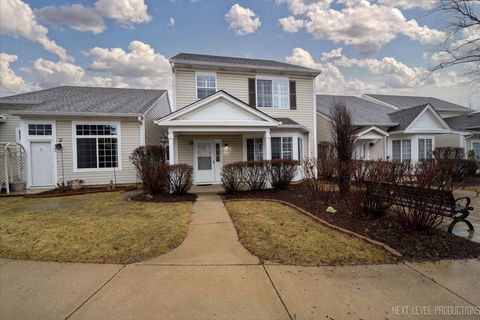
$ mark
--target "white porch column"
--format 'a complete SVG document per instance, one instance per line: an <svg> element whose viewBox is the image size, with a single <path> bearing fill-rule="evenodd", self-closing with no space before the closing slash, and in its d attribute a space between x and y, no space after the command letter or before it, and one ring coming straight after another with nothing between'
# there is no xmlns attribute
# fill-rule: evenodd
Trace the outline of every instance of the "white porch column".
<svg viewBox="0 0 480 320"><path fill-rule="evenodd" d="M169 129L168 132L168 138L169 144L168 142L169 148L169 164L175 164L175 154L174 150L175 146L174 139L174 133L172 129Z"/></svg>
<svg viewBox="0 0 480 320"><path fill-rule="evenodd" d="M265 144L265 150L266 154L265 156L265 160L271 160L271 136L270 129L266 129L264 134Z"/></svg>

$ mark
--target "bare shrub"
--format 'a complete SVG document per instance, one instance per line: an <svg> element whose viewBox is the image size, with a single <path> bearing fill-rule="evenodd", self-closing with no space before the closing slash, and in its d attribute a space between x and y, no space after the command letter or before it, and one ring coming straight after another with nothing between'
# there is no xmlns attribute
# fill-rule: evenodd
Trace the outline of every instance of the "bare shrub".
<svg viewBox="0 0 480 320"><path fill-rule="evenodd" d="M236 162L234 163L227 164L222 167L221 175L221 179L225 192L230 194L234 194L241 190L243 183L243 172L244 166L243 162Z"/></svg>
<svg viewBox="0 0 480 320"><path fill-rule="evenodd" d="M332 121L332 132L333 144L335 151L337 161L336 166L336 177L341 197L342 196L346 196L350 191L352 168L351 161L354 148L355 134L355 129L352 122L351 114L347 107L343 101L338 100L334 102L330 110L330 117Z"/></svg>
<svg viewBox="0 0 480 320"><path fill-rule="evenodd" d="M434 158L438 160L456 160L465 159L465 149L460 147L437 147L433 152Z"/></svg>
<svg viewBox="0 0 480 320"><path fill-rule="evenodd" d="M185 194L189 191L192 186L193 176L193 167L187 164L175 164L168 166L168 183L170 192L177 195L181 195Z"/></svg>
<svg viewBox="0 0 480 320"><path fill-rule="evenodd" d="M405 176L405 183L401 184L395 186L395 205L392 206L392 210L396 215L400 223L405 230L413 232L423 232L428 231L438 226L443 220L443 211L448 202L451 190L446 180L448 176L440 175L435 161L425 161L417 164L413 169L413 174Z"/></svg>
<svg viewBox="0 0 480 320"><path fill-rule="evenodd" d="M258 191L264 189L268 176L267 165L265 161L247 161L243 162L242 161L244 178L246 184L250 190L254 191Z"/></svg>
<svg viewBox="0 0 480 320"><path fill-rule="evenodd" d="M274 189L285 189L290 183L294 179L297 169L298 161L285 159L276 159L268 162L268 170L271 184Z"/></svg>
<svg viewBox="0 0 480 320"><path fill-rule="evenodd" d="M334 204L336 199L335 198L336 184L331 180L323 178L324 179L317 177L318 169L321 165L321 159L310 158L304 160L303 165L303 175L304 173L303 183L310 194L310 198L314 201L320 201L327 204Z"/></svg>
<svg viewBox="0 0 480 320"><path fill-rule="evenodd" d="M135 149L130 156L130 160L136 168L141 179L146 192L150 194L158 194L164 192L166 188L168 179L167 180L168 169L165 163L165 150L163 146L159 145L151 145L149 146L140 146Z"/></svg>
<svg viewBox="0 0 480 320"><path fill-rule="evenodd" d="M335 154L335 150L332 143L327 141L323 141L318 144L318 153L319 165L317 166L317 170L318 175L327 179L333 179L335 172L335 165L336 161Z"/></svg>

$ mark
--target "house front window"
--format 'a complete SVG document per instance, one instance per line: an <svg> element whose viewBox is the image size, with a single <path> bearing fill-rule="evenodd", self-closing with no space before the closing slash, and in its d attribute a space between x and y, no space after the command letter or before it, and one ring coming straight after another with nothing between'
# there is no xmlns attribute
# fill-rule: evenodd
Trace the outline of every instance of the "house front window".
<svg viewBox="0 0 480 320"><path fill-rule="evenodd" d="M297 143L298 153L298 160L301 161L302 161L304 157L303 154L303 138L298 138L297 142L298 144Z"/></svg>
<svg viewBox="0 0 480 320"><path fill-rule="evenodd" d="M418 153L419 161L425 160L426 159L430 159L432 155L432 151L433 146L432 139L419 139L418 142Z"/></svg>
<svg viewBox="0 0 480 320"><path fill-rule="evenodd" d="M216 91L216 76L213 74L197 74L196 76L197 98L198 99L202 99L215 93Z"/></svg>
<svg viewBox="0 0 480 320"><path fill-rule="evenodd" d="M118 139L118 126L111 124L76 124L75 128L76 164L76 169L93 169L114 168L118 168L118 150L119 146Z"/></svg>
<svg viewBox="0 0 480 320"><path fill-rule="evenodd" d="M472 149L474 153L475 158L480 160L480 141L472 141Z"/></svg>
<svg viewBox="0 0 480 320"><path fill-rule="evenodd" d="M392 160L399 161L410 161L411 159L411 140L407 139L403 140L393 140L392 143Z"/></svg>
<svg viewBox="0 0 480 320"><path fill-rule="evenodd" d="M252 161L263 160L263 139L261 138L251 138L246 140L247 150L247 159L248 161Z"/></svg>
<svg viewBox="0 0 480 320"><path fill-rule="evenodd" d="M293 138L291 137L272 137L271 139L272 159L293 159Z"/></svg>
<svg viewBox="0 0 480 320"><path fill-rule="evenodd" d="M269 107L281 109L290 109L289 100L289 79L257 79L256 85L257 87L257 107Z"/></svg>

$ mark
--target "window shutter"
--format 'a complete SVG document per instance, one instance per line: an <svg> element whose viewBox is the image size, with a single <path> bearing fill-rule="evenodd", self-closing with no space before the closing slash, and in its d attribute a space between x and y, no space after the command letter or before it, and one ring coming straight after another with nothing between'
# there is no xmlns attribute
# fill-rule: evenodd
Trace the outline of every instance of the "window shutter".
<svg viewBox="0 0 480 320"><path fill-rule="evenodd" d="M295 110L297 109L296 96L296 82L294 81L289 81L290 102L290 108L291 110Z"/></svg>
<svg viewBox="0 0 480 320"><path fill-rule="evenodd" d="M249 78L248 81L248 91L249 101L249 105L253 107L256 107L256 83L255 78Z"/></svg>

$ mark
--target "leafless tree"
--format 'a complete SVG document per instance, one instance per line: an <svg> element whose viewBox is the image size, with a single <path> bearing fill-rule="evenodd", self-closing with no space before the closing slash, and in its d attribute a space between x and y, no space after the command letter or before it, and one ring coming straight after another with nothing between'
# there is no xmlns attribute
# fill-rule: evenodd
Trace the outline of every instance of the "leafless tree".
<svg viewBox="0 0 480 320"><path fill-rule="evenodd" d="M444 19L446 24L446 40L436 53L431 57L434 57L434 66L429 70L434 71L459 65L465 66L466 70L465 74L476 78L480 76L480 1L476 0L438 0L437 6L433 11L440 19Z"/></svg>
<svg viewBox="0 0 480 320"><path fill-rule="evenodd" d="M337 171L336 176L339 187L340 194L344 196L348 194L350 190L351 176L352 172L351 161L353 153L355 138L355 127L353 126L351 114L343 100L335 100L330 110L330 117L332 121L332 132L333 144L337 159Z"/></svg>

